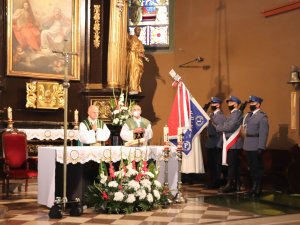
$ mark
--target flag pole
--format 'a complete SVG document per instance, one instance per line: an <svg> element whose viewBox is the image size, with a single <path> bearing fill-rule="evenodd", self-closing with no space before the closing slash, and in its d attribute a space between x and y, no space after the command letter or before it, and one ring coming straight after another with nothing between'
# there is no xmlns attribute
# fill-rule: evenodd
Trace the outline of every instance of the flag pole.
<svg viewBox="0 0 300 225"><path fill-rule="evenodd" d="M172 69L169 74L174 79L174 83L172 85L176 84L177 82L178 104L179 124L179 126L177 130L177 147L176 152L178 163L178 172L177 170L178 175L177 188L177 192L174 198L174 202L177 203L185 203L186 201L184 198L181 190L182 186L182 153L183 149L182 145L183 135L182 130L181 111L180 102L181 104L180 98L182 98L182 96L180 96L181 92L181 77Z"/></svg>

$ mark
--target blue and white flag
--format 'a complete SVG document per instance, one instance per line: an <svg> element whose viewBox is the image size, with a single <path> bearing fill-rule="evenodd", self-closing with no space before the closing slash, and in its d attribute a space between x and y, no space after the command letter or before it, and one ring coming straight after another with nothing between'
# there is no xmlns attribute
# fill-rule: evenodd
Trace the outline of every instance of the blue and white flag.
<svg viewBox="0 0 300 225"><path fill-rule="evenodd" d="M170 142L177 146L177 128L180 127L183 129L183 151L187 156L193 148L192 143L194 138L201 133L202 130L208 125L209 117L203 109L191 95L189 91L186 87L182 81L178 81L174 87L178 89L174 100L170 115L168 120L169 134L169 138ZM201 149L194 149L194 151L201 151Z"/></svg>
<svg viewBox="0 0 300 225"><path fill-rule="evenodd" d="M203 109L193 97L191 95L190 100L190 126L189 128L185 130L183 138L183 150L186 155L188 155L192 149L192 143L194 138L201 133L203 129L207 126L209 121L209 117Z"/></svg>

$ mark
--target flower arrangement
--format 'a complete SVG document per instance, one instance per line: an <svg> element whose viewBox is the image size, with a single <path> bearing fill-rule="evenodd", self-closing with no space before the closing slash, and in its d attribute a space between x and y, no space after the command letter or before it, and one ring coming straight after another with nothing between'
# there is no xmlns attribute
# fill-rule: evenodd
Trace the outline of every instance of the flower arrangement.
<svg viewBox="0 0 300 225"><path fill-rule="evenodd" d="M98 179L91 185L89 187L86 195L88 204L94 206L96 211L115 214L124 213L126 214L139 211L146 211L169 204L168 200L171 194L168 188L163 187L161 183L157 179L158 171L155 167L154 163L152 163L147 166L147 161L142 161L138 163L134 161L125 163L123 160L120 165L120 171L114 171L114 167L112 163L109 164L108 173L104 163L100 164Z"/></svg>
<svg viewBox="0 0 300 225"><path fill-rule="evenodd" d="M114 93L114 98L112 99L110 99L110 105L112 114L111 115L112 121L112 125L118 125L122 126L125 122L130 116L131 109L132 107L135 103L133 100L129 100L129 102L128 103L127 94L127 90L125 97L123 92L122 90L118 99L117 98Z"/></svg>

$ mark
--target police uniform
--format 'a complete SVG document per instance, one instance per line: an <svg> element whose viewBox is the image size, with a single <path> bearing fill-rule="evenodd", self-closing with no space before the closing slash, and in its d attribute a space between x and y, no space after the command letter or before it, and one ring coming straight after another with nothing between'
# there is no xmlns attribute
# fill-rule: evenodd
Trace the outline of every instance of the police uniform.
<svg viewBox="0 0 300 225"><path fill-rule="evenodd" d="M211 183L207 184L207 188L219 188L221 181L222 158L222 150L219 146L223 145L222 144L222 132L217 132L216 127L213 125L219 125L224 123L225 119L225 117L222 111L218 108L217 107L210 115L210 122L207 128L208 139L205 145L207 156L208 163L208 167L210 172L210 182ZM221 104L222 100L218 98L214 97L211 98L211 103L217 103Z"/></svg>
<svg viewBox="0 0 300 225"><path fill-rule="evenodd" d="M231 146L227 153L228 175L227 180L227 184L222 188L219 190L223 193L232 192L238 190L239 190L240 184L240 158L239 158L241 150L243 146L242 138L238 137L237 141ZM227 116L225 121L223 125L220 125L216 126L216 130L220 132L224 132L226 139L226 140L238 129L239 129L242 124L243 119L242 112L238 109L233 109L229 115ZM236 102L238 104L242 103L241 102L238 98L234 96L230 96L230 98L226 100L227 104L230 101ZM219 146L220 148L223 146Z"/></svg>
<svg viewBox="0 0 300 225"><path fill-rule="evenodd" d="M263 162L262 153L265 149L268 135L269 131L269 126L268 119L267 115L258 108L253 111L248 112L245 116L243 122L243 126L245 135L243 148L246 153L251 175L252 183L252 187L248 194L254 196L258 196L261 191L261 185L263 174ZM263 99L259 97L255 96L249 96L249 102L256 102L260 104L262 103Z"/></svg>

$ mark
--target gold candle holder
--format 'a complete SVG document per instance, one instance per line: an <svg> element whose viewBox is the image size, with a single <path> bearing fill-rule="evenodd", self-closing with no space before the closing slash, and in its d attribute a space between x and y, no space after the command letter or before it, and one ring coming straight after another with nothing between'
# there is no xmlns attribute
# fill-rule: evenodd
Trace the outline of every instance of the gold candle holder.
<svg viewBox="0 0 300 225"><path fill-rule="evenodd" d="M168 175L168 163L170 156L170 149L169 134L169 130L167 126L165 126L163 131L164 135L164 141L163 158L165 166L164 175L164 182L163 189L165 190L169 190ZM173 202L169 197L164 203L163 203L166 208L167 206L168 205L173 203Z"/></svg>
<svg viewBox="0 0 300 225"><path fill-rule="evenodd" d="M79 129L79 122L76 122L76 121L72 124L74 125L74 129L77 130Z"/></svg>
<svg viewBox="0 0 300 225"><path fill-rule="evenodd" d="M181 169L182 165L182 153L183 149L182 144L182 129L180 128L178 128L178 140L176 152L177 156L178 164L178 176L177 189L177 193L174 198L174 202L177 203L185 203L186 201L183 196L181 189L182 189L182 184L181 177L182 173Z"/></svg>
<svg viewBox="0 0 300 225"><path fill-rule="evenodd" d="M9 119L11 120L8 120L8 123L7 128L9 129L13 129L13 122L14 124L13 120Z"/></svg>

